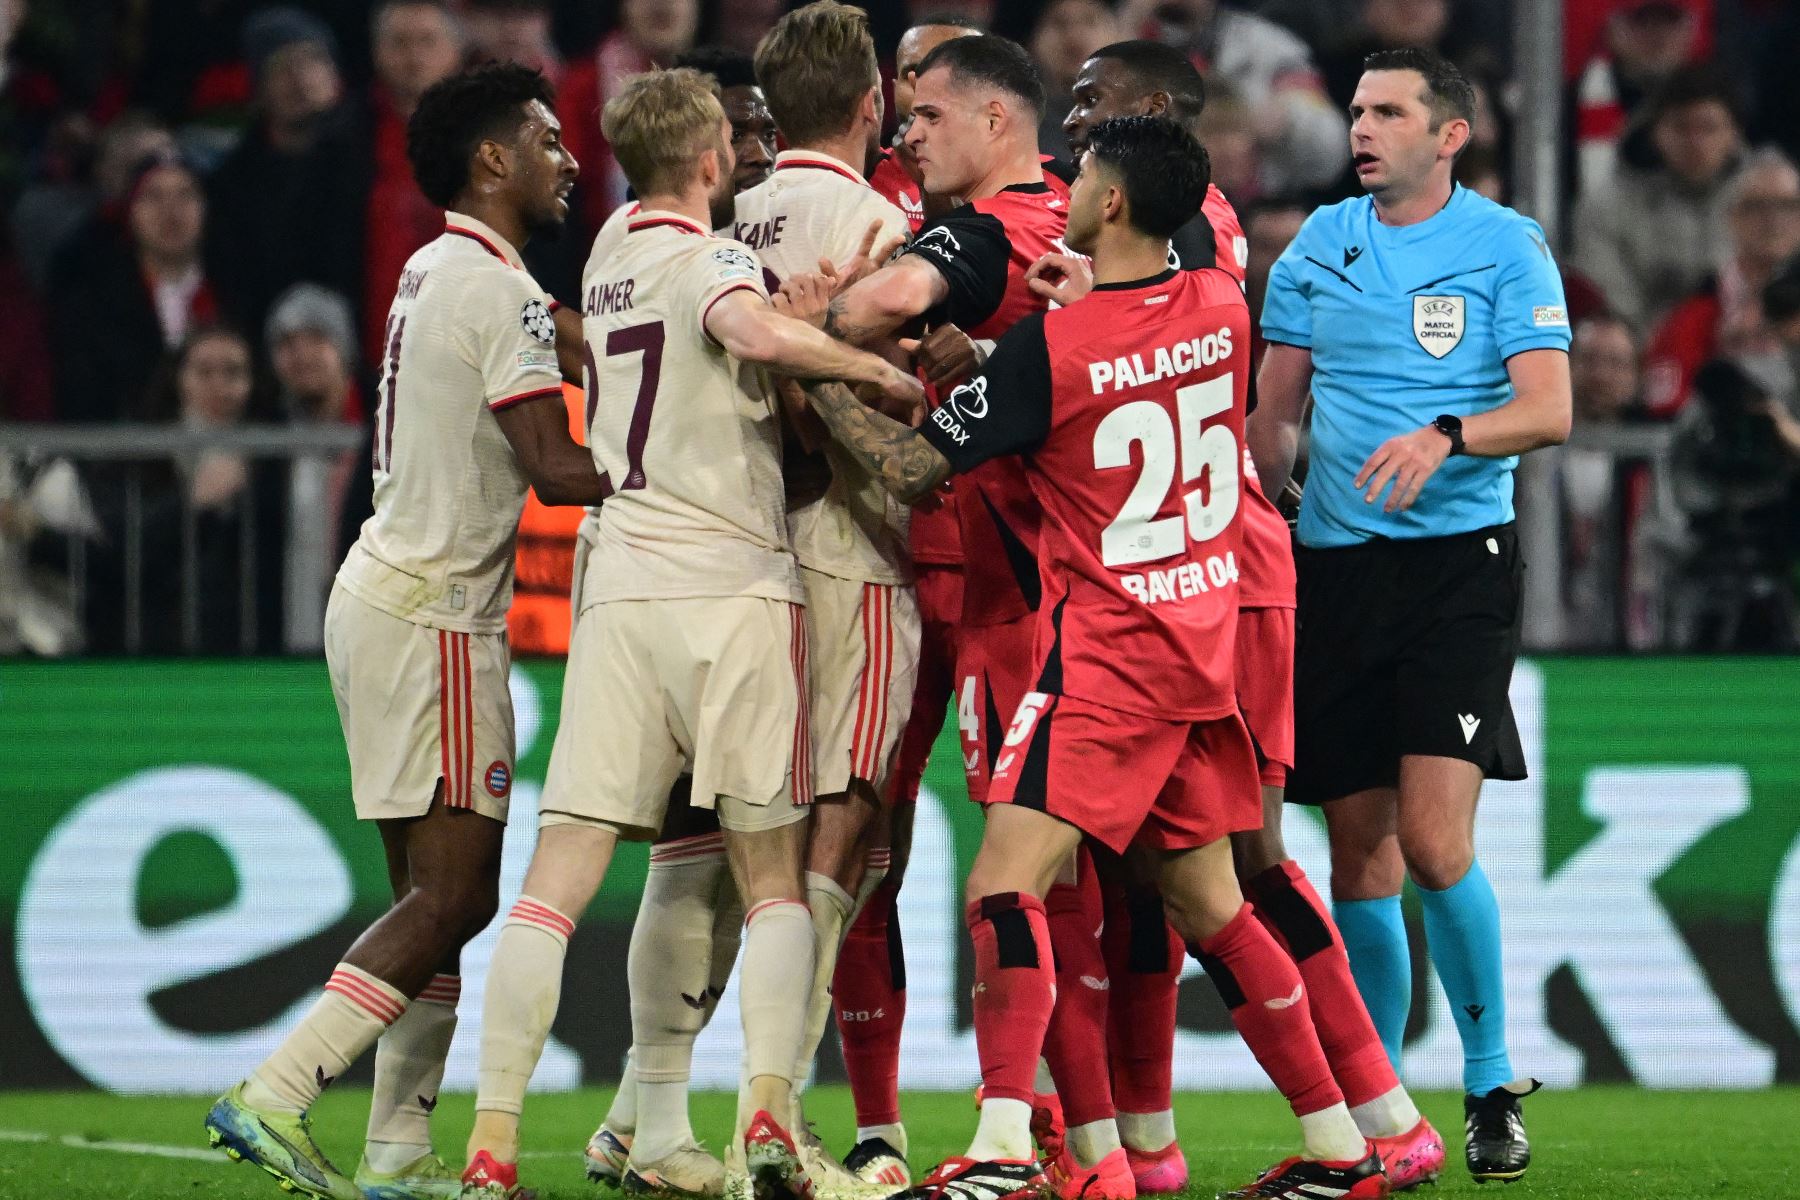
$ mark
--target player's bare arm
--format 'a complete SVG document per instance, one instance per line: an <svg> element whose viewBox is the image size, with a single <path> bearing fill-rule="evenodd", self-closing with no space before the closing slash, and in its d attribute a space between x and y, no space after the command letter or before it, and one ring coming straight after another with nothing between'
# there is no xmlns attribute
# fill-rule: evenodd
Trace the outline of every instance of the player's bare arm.
<svg viewBox="0 0 1800 1200"><path fill-rule="evenodd" d="M560 392L498 410L493 414L541 503L552 506L599 505L614 491L607 476L596 471L591 453L571 439L568 429L568 418Z"/></svg>
<svg viewBox="0 0 1800 1200"><path fill-rule="evenodd" d="M706 318L706 332L736 359L803 378L821 378L871 384L878 388L884 403L894 411L909 415L923 412L923 387L915 378L877 356L838 341L802 321L782 315L753 291L730 292L711 308Z"/></svg>
<svg viewBox="0 0 1800 1200"><path fill-rule="evenodd" d="M893 496L910 505L919 502L945 481L952 473L949 461L916 430L866 406L843 384L827 381L805 385L808 399L837 442L855 457Z"/></svg>
<svg viewBox="0 0 1800 1200"><path fill-rule="evenodd" d="M1516 354L1505 363L1515 392L1512 399L1496 408L1464 418L1462 453L1479 457L1508 457L1566 441L1572 425L1572 397L1567 353L1559 349L1535 349ZM1369 457L1353 482L1365 492L1365 503L1376 503L1391 483L1384 507L1387 512L1409 509L1428 480L1453 452L1452 440L1433 425L1388 440Z"/></svg>
<svg viewBox="0 0 1800 1200"><path fill-rule="evenodd" d="M584 375L585 357L581 312L577 309L559 305L555 308L553 316L556 328L556 348L559 369L565 381L579 387L585 385Z"/></svg>
<svg viewBox="0 0 1800 1200"><path fill-rule="evenodd" d="M906 256L882 268L834 297L826 314L824 330L833 336L858 345L892 333L908 321L922 314L948 297L949 285L941 272L921 258Z"/></svg>
<svg viewBox="0 0 1800 1200"><path fill-rule="evenodd" d="M1266 494L1280 494L1290 482L1298 448L1299 429L1313 373L1311 350L1281 343L1269 343L1257 376L1258 406L1246 422L1246 439Z"/></svg>

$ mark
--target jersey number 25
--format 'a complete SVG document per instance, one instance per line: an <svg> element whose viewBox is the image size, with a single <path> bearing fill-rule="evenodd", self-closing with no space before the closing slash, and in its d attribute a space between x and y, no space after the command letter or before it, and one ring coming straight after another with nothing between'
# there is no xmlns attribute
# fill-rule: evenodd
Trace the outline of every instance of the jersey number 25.
<svg viewBox="0 0 1800 1200"><path fill-rule="evenodd" d="M1202 428L1207 419L1230 410L1234 395L1233 377L1229 374L1179 388L1175 393L1178 422L1172 421L1165 407L1151 400L1131 400L1108 413L1095 430L1093 445L1095 467L1104 470L1131 466L1133 443L1142 445L1142 470L1126 501L1101 536L1102 561L1110 568L1169 558L1184 551L1185 539L1197 543L1213 539L1227 528L1239 505L1239 449L1231 429L1223 424ZM1173 485L1178 462L1181 469L1185 515L1156 516Z"/></svg>

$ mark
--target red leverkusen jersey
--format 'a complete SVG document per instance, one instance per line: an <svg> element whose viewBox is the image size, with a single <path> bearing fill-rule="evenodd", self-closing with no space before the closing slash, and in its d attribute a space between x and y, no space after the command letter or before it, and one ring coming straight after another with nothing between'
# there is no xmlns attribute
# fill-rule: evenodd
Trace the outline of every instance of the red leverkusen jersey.
<svg viewBox="0 0 1800 1200"><path fill-rule="evenodd" d="M1209 184L1199 212L1171 238L1172 266L1182 269L1217 268L1229 274L1242 286L1246 283L1248 244L1235 210L1216 185Z"/></svg>
<svg viewBox="0 0 1800 1200"><path fill-rule="evenodd" d="M1248 608L1291 608L1296 606L1296 582L1291 537L1286 521L1265 496L1247 451L1244 460L1242 552L1240 556L1240 606ZM1185 269L1214 267L1225 271L1243 287L1246 280L1247 243L1234 208L1215 185L1209 185L1199 213L1172 238L1173 265Z"/></svg>
<svg viewBox="0 0 1800 1200"><path fill-rule="evenodd" d="M1243 291L1223 271L1167 271L1146 280L1098 287L1077 305L1024 319L999 342L983 377L954 391L920 431L961 472L1001 456L1023 455L1029 483L1044 512L1040 549L1042 597L1034 649L1037 689L1155 718L1202 721L1234 714L1237 706L1234 666L1238 595L1242 442L1248 385L1249 315Z"/></svg>
<svg viewBox="0 0 1800 1200"><path fill-rule="evenodd" d="M905 216L911 233L916 235L924 224L924 214L921 186L908 175L897 158L893 148L883 149L873 171L869 172L868 181L873 189L899 208Z"/></svg>
<svg viewBox="0 0 1800 1200"><path fill-rule="evenodd" d="M1043 183L1015 185L959 208L932 222L905 250L936 267L950 288L946 301L925 315L929 324L953 323L977 340L996 340L1024 317L1043 312L1047 303L1031 292L1024 279L1026 270L1045 253L1060 249L1067 218L1067 185L1047 172ZM1013 621L1037 610L1041 593L1037 561L1039 506L1018 460L999 458L984 464L955 485L965 576L963 623L968 626L989 626Z"/></svg>

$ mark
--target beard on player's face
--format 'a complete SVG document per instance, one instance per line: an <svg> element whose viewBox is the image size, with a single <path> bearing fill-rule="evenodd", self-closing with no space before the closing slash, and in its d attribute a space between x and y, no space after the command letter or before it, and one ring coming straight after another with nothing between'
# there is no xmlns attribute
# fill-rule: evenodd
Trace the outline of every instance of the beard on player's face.
<svg viewBox="0 0 1800 1200"><path fill-rule="evenodd" d="M713 229L722 229L730 226L735 217L735 202L736 194L734 172L730 159L726 158L721 164L721 169L709 198L709 212Z"/></svg>

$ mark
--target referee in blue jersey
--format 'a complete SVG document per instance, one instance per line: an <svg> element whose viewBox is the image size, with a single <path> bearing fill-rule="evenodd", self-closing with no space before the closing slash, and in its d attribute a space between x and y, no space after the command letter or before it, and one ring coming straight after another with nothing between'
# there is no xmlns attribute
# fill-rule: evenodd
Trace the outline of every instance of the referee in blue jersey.
<svg viewBox="0 0 1800 1200"><path fill-rule="evenodd" d="M1270 495L1290 479L1305 398L1314 397L1308 476L1299 521L1295 764L1286 799L1323 806L1331 840L1334 907L1361 993L1397 1067L1412 989L1400 895L1406 874L1419 888L1430 952L1457 1021L1465 1056L1466 1162L1477 1180L1516 1180L1531 1158L1518 1103L1538 1085L1514 1078L1506 1047L1499 909L1474 852L1474 816L1483 778L1523 779L1526 768L1507 692L1520 640L1521 563L1512 499L1517 455L1566 440L1570 427L1569 328L1558 271L1536 222L1452 183L1452 164L1471 136L1474 92L1455 67L1432 52L1410 49L1369 55L1350 109L1353 165L1368 195L1316 210L1271 271L1261 323L1267 343L1248 440Z"/></svg>

